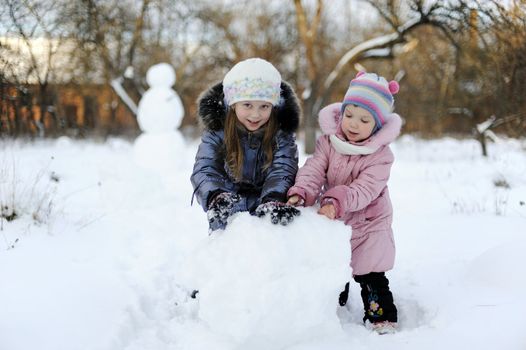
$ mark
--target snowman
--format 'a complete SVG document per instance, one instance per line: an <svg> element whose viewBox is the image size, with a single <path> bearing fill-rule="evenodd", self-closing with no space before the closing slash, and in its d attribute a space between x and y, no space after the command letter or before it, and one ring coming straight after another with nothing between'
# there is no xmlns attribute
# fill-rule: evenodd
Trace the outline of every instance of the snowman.
<svg viewBox="0 0 526 350"><path fill-rule="evenodd" d="M147 82L150 87L145 93L139 102L137 114L138 123L142 133L134 142L134 153L136 162L145 168L157 172L162 177L168 177L180 168L181 154L185 147L184 140L178 128L184 115L184 110L180 98L172 88L176 80L175 72L171 65L164 63L160 63L149 68L147 75Z"/></svg>

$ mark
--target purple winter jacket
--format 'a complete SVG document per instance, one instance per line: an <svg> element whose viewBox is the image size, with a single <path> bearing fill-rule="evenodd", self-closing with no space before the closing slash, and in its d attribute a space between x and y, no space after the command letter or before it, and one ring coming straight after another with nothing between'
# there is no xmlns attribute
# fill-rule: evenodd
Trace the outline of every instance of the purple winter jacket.
<svg viewBox="0 0 526 350"><path fill-rule="evenodd" d="M392 208L387 185L394 157L388 145L400 134L402 120L397 114L391 114L382 128L368 139L360 143L350 143L345 140L341 127L341 103L334 103L322 109L319 114L319 123L324 135L318 138L314 154L298 172L294 186L289 189L288 196L297 195L304 199L304 206L313 206L317 201L323 204L331 200L336 209L336 218L343 221L352 228L351 243L352 254L350 263L354 275L361 275L373 272L384 272L393 268L395 255L395 247L392 229Z"/></svg>

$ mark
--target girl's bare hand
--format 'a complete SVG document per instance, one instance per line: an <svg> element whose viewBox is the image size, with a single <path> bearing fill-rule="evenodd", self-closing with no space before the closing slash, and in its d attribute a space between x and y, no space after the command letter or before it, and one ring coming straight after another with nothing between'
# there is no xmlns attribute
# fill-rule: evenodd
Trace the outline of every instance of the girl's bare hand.
<svg viewBox="0 0 526 350"><path fill-rule="evenodd" d="M295 205L299 203L300 197L298 195L294 195L292 196L288 199L287 204L291 205Z"/></svg>
<svg viewBox="0 0 526 350"><path fill-rule="evenodd" d="M318 210L318 214L323 215L332 220L334 220L336 216L336 210L333 204L327 204L323 206Z"/></svg>

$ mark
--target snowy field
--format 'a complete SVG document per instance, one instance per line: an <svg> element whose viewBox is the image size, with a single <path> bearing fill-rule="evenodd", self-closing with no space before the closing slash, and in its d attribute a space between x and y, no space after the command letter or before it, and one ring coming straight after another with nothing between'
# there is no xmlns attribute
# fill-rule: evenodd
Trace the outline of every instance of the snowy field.
<svg viewBox="0 0 526 350"><path fill-rule="evenodd" d="M349 230L342 224L319 216L309 207L289 227L277 227L262 219L238 213L224 232L208 237L206 217L197 203L190 205L192 190L189 179L197 146L195 141L177 152L178 169L157 171L137 165L131 143L116 138L103 144L65 139L28 144L9 141L0 142L0 197L2 209L0 232L0 350L29 350L250 349L331 350L348 349L526 349L526 275L524 271L526 248L526 143L512 140L489 145L489 159L483 159L477 142L448 139L426 142L405 135L392 146L396 157L389 186L394 208L394 229L397 247L396 268L388 274L399 311L399 333L377 336L361 326L361 301L357 283L351 283L350 304L344 308L337 307L337 295L349 277ZM200 289L197 300L188 297L192 289Z"/></svg>

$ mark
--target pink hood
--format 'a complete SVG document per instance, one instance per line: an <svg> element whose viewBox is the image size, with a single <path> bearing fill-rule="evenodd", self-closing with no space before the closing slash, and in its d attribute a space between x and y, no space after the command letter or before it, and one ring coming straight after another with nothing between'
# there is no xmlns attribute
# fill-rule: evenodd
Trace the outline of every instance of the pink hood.
<svg viewBox="0 0 526 350"><path fill-rule="evenodd" d="M337 136L341 143L346 142L349 146L345 147L352 153L342 153L345 154L369 154L373 153L381 147L389 144L395 140L400 133L402 122L401 117L395 113L390 114L385 123L384 126L368 139L359 143L352 143L345 141L341 127L341 118L342 120L341 109L342 103L333 103L323 108L319 114L319 125L324 135L333 135ZM339 153L346 152L336 145L332 144ZM338 141L333 136L330 141Z"/></svg>

